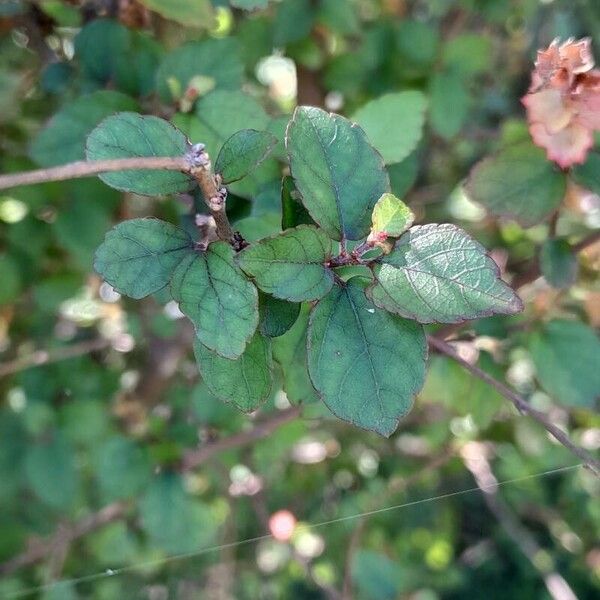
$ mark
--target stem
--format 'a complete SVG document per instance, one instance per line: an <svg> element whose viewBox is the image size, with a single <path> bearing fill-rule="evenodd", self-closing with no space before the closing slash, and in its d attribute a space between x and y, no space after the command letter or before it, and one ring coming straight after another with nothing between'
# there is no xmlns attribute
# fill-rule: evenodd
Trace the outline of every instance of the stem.
<svg viewBox="0 0 600 600"><path fill-rule="evenodd" d="M461 358L451 345L433 336L429 336L428 341L430 346L439 352L453 359L475 376L487 383L502 395L513 403L519 412L527 414L539 423L559 442L566 448L581 459L586 466L598 477L600 477L600 462L584 449L573 443L568 435L550 421L546 414L535 409L524 399L506 385L491 376L478 367Z"/></svg>
<svg viewBox="0 0 600 600"><path fill-rule="evenodd" d="M41 365L49 364L90 353L98 350L102 350L110 346L110 341L103 338L97 338L80 342L50 350L38 350L26 356L4 363L0 364L0 377L4 377L29 368Z"/></svg>
<svg viewBox="0 0 600 600"><path fill-rule="evenodd" d="M555 600L577 600L577 596L564 578L550 566L546 566L538 560L542 550L534 537L519 521L498 493L498 488L493 486L497 481L486 456L485 450L481 451L480 444L476 442L470 442L463 450L473 449L473 454L478 458L471 458L468 452L463 452L463 460L467 469L471 472L489 510L496 518L505 531L529 561L534 569L542 578L551 597Z"/></svg>
<svg viewBox="0 0 600 600"><path fill-rule="evenodd" d="M25 185L79 178L108 172L126 170L169 170L189 172L190 166L186 157L141 157L114 159L95 161L79 161L55 167L5 175L0 175L0 190Z"/></svg>
<svg viewBox="0 0 600 600"><path fill-rule="evenodd" d="M34 537L30 538L26 544L26 550L21 554L0 564L0 575L5 576L10 574L21 568L34 565L53 553L55 549L67 543L71 543L81 537L107 524L124 517L129 505L125 502L115 502L104 507L95 513L87 516L74 524L59 526L56 532L44 540ZM294 407L278 412L259 423L251 430L212 442L195 451L191 451L185 456L183 470L190 470L206 462L215 454L221 451L238 448L264 438L277 429L296 418L300 413L300 407Z"/></svg>

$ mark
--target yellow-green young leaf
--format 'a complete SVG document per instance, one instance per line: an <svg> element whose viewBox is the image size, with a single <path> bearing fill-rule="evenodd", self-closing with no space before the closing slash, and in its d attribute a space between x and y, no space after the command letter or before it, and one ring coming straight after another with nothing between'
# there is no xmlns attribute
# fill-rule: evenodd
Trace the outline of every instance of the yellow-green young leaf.
<svg viewBox="0 0 600 600"><path fill-rule="evenodd" d="M415 148L422 136L427 100L423 93L416 91L405 91L387 94L371 101L357 111L352 117L364 130L370 142L381 154L387 164L398 163L405 159Z"/></svg>
<svg viewBox="0 0 600 600"><path fill-rule="evenodd" d="M138 300L160 290L168 284L174 270L186 255L192 253L193 242L187 233L171 224L157 219L145 218L124 221L116 226L106 234L104 241L96 251L94 265L95 270L111 285L119 292Z"/></svg>
<svg viewBox="0 0 600 600"><path fill-rule="evenodd" d="M312 107L297 107L287 129L286 142L292 176L305 206L315 221L334 239L339 240L343 238L354 240L366 237L370 227L370 215L375 204L382 194L389 191L389 181L381 156L369 144L363 130L343 117Z"/></svg>
<svg viewBox="0 0 600 600"><path fill-rule="evenodd" d="M139 157L181 157L188 151L188 143L186 137L169 122L154 116L143 116L136 113L124 112L107 118L98 125L87 138L86 153L88 160L98 160ZM107 184L119 190L148 195L160 195L186 191L193 186L193 179L181 172L162 170L128 170L100 174L99 177Z"/></svg>
<svg viewBox="0 0 600 600"><path fill-rule="evenodd" d="M399 239L392 252L376 262L373 268L375 281L368 291L368 295L376 305L389 311L425 323L439 322L452 323L494 314L512 314L522 310L522 302L512 289L500 279L499 269L483 247L459 228L451 224L415 226Z"/></svg>
<svg viewBox="0 0 600 600"><path fill-rule="evenodd" d="M158 13L166 19L174 21L188 27L200 28L207 29L213 26L214 20L213 8L210 0L140 0L146 7Z"/></svg>
<svg viewBox="0 0 600 600"><path fill-rule="evenodd" d="M194 344L194 352L202 378L210 390L215 396L223 401L233 403L244 412L252 412L267 400L270 394L272 386L272 362L270 341L257 332L247 345L242 355L234 360L221 357L196 340Z"/></svg>
<svg viewBox="0 0 600 600"><path fill-rule="evenodd" d="M32 159L40 165L46 167L54 166L85 159L85 151L86 137L102 120L118 111L132 111L138 108L137 103L130 97L118 92L107 90L102 90L80 97L64 106L60 111L56 113L34 139L31 146L30 153Z"/></svg>
<svg viewBox="0 0 600 600"><path fill-rule="evenodd" d="M243 270L254 278L258 287L262 290L278 298L296 302L318 299L328 293L332 286L334 278L332 270L323 265L331 257L331 241L322 231L312 226L302 225L296 228L287 230L280 234L259 241L243 250L238 256L239 263Z"/></svg>
<svg viewBox="0 0 600 600"><path fill-rule="evenodd" d="M226 141L221 149L215 162L214 169L222 178L223 183L227 184L242 179L264 160L268 157L278 140L268 132L251 129L244 129L235 133Z"/></svg>
<svg viewBox="0 0 600 600"><path fill-rule="evenodd" d="M293 326L297 319L301 308L301 304L278 299L268 294L259 293L259 314L260 318L259 327L260 332L264 335L271 338L283 335Z"/></svg>
<svg viewBox="0 0 600 600"><path fill-rule="evenodd" d="M206 252L193 254L184 258L175 271L171 281L171 291L181 310L195 324L197 339L209 349L226 358L235 359L243 353L247 343L255 332L258 324L258 292L235 263L233 249L226 242L217 242L211 244Z"/></svg>
<svg viewBox="0 0 600 600"><path fill-rule="evenodd" d="M156 76L158 93L164 102L169 102L180 99L194 79L198 77L205 77L204 86L211 79L214 83L214 89L236 90L241 86L243 75L243 64L240 59L238 43L232 38L224 39L210 39L199 42L190 42L175 49L164 57ZM194 141L206 142L202 138Z"/></svg>
<svg viewBox="0 0 600 600"><path fill-rule="evenodd" d="M564 197L566 186L566 176L547 160L543 150L527 142L507 148L496 155L487 158L478 163L472 171L467 181L466 190L471 199L481 204L494 215L511 217L524 226L532 226L544 220L556 209Z"/></svg>
<svg viewBox="0 0 600 600"><path fill-rule="evenodd" d="M600 395L600 370L599 366L600 342L596 333L582 322L565 320L555 320L548 323L541 329L532 334L529 340L529 348L536 370L537 378L545 391L562 403L569 406L593 407Z"/></svg>
<svg viewBox="0 0 600 600"><path fill-rule="evenodd" d="M372 233L384 233L391 237L398 237L405 231L411 227L414 221L414 215L407 205L391 193L387 193L382 195L375 205L372 216Z"/></svg>
<svg viewBox="0 0 600 600"><path fill-rule="evenodd" d="M318 303L311 313L308 335L308 364L311 380L327 406L335 415L360 427L388 436L396 429L400 419L410 411L414 397L424 383L427 346L422 326L376 308L364 294L364 279L352 278L343 287L335 286L329 294Z"/></svg>

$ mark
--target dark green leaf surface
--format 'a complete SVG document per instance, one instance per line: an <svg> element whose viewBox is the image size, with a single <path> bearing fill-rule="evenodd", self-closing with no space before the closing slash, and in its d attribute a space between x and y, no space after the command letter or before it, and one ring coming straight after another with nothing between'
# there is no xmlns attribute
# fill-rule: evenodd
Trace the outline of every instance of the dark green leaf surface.
<svg viewBox="0 0 600 600"><path fill-rule="evenodd" d="M472 99L466 84L460 73L453 71L443 71L434 74L431 79L429 88L430 100L430 121L432 129L443 138L450 139L457 135L465 125L471 109Z"/></svg>
<svg viewBox="0 0 600 600"><path fill-rule="evenodd" d="M593 407L595 402L600 396L600 370L599 366L600 348L600 341L594 331L581 322L564 320L555 320L546 324L544 328L530 336L529 347L536 369L538 379L546 392L567 406Z"/></svg>
<svg viewBox="0 0 600 600"><path fill-rule="evenodd" d="M317 394L313 386L308 373L307 358L307 330L309 318L310 305L304 303L301 307L299 316L293 326L283 335L272 340L273 356L281 367L283 374L283 388L290 402L297 404L301 402L305 404L318 400Z"/></svg>
<svg viewBox="0 0 600 600"><path fill-rule="evenodd" d="M239 263L243 270L254 278L260 289L276 297L294 302L319 299L329 292L333 284L333 272L323 265L331 256L331 241L321 230L312 226L303 225L296 228L287 230L275 236L261 240L242 251L238 257Z"/></svg>
<svg viewBox="0 0 600 600"><path fill-rule="evenodd" d="M336 287L318 303L311 314L308 336L308 363L311 380L327 406L338 417L366 429L388 436L396 429L400 418L410 411L415 396L424 383L427 346L423 326L377 309L365 296L362 281L354 277L343 287Z"/></svg>
<svg viewBox="0 0 600 600"><path fill-rule="evenodd" d="M286 142L292 175L303 202L314 220L334 239L346 238L354 241L366 236L369 230L372 209L381 195L389 190L389 181L380 155L370 146L362 129L341 116L330 114L318 108L298 107L288 126Z"/></svg>
<svg viewBox="0 0 600 600"><path fill-rule="evenodd" d="M260 316L259 329L262 334L268 337L278 337L286 333L292 327L299 315L301 304L278 299L268 294L259 293L259 314Z"/></svg>
<svg viewBox="0 0 600 600"><path fill-rule="evenodd" d="M186 493L181 476L167 472L156 477L140 502L139 506L142 529L156 545L166 552L173 554L197 551L203 545L208 545L213 538L216 528L215 522L207 506L197 499Z"/></svg>
<svg viewBox="0 0 600 600"><path fill-rule="evenodd" d="M357 111L352 117L364 130L370 142L381 154L386 164L397 163L405 159L414 149L422 136L427 100L421 92L415 91L404 91L387 94L371 101Z"/></svg>
<svg viewBox="0 0 600 600"><path fill-rule="evenodd" d="M139 157L172 157L183 156L188 150L187 138L169 122L154 116L143 116L136 113L123 112L106 119L95 128L87 138L86 153L88 160L97 160ZM161 195L186 191L192 187L193 181L189 176L175 171L143 170L129 170L100 174L99 178L112 187L124 191L148 195Z"/></svg>
<svg viewBox="0 0 600 600"><path fill-rule="evenodd" d="M91 131L105 118L119 111L132 111L138 108L137 103L131 98L118 92L106 90L82 96L64 106L59 112L55 114L34 139L31 146L30 154L34 161L45 167L53 166L84 159L86 138Z"/></svg>
<svg viewBox="0 0 600 600"><path fill-rule="evenodd" d="M600 154L597 152L591 152L588 156L584 164L574 166L572 172L575 182L596 194L600 194Z"/></svg>
<svg viewBox="0 0 600 600"><path fill-rule="evenodd" d="M480 203L494 215L511 217L524 226L532 226L542 221L550 215L561 202L565 193L566 177L547 159L544 151L528 142L509 147L493 157L486 158L476 165L469 177L466 187L469 198Z"/></svg>
<svg viewBox="0 0 600 600"><path fill-rule="evenodd" d="M300 195L296 188L292 177L287 175L282 178L281 193L282 219L281 226L283 230L305 224L311 225L315 223L302 203Z"/></svg>
<svg viewBox="0 0 600 600"><path fill-rule="evenodd" d="M368 289L368 294L377 306L423 323L441 322L453 323L498 313L511 314L522 310L522 302L511 288L500 279L499 269L483 247L459 228L450 224L431 224L412 228L399 239L393 251L378 261L374 267L375 283Z"/></svg>
<svg viewBox="0 0 600 600"><path fill-rule="evenodd" d="M222 176L223 183L227 184L243 178L266 158L277 143L277 139L268 132L249 129L243 129L230 137L224 144L219 153L214 166L214 171Z"/></svg>
<svg viewBox="0 0 600 600"><path fill-rule="evenodd" d="M212 393L222 401L233 403L244 412L252 412L267 400L270 394L272 386L272 363L270 341L257 332L248 343L242 355L234 360L221 357L196 340L194 346L194 352L202 378Z"/></svg>
<svg viewBox="0 0 600 600"><path fill-rule="evenodd" d="M210 245L206 252L189 255L179 265L173 275L171 282L171 291L174 299L179 303L181 311L189 317L195 325L197 337L201 343L221 356L231 359L237 358L243 353L247 343L255 332L258 324L258 294L256 289L235 263L233 250L227 243L219 242Z"/></svg>
<svg viewBox="0 0 600 600"><path fill-rule="evenodd" d="M555 288L566 288L572 285L576 282L578 271L578 260L570 245L566 239L558 238L546 240L541 247L539 260L542 274L548 283Z"/></svg>
<svg viewBox="0 0 600 600"><path fill-rule="evenodd" d="M94 269L119 292L136 299L142 298L160 290L167 285L175 268L192 249L192 240L186 232L164 221L144 218L125 221L119 224L107 233L104 241L95 254Z"/></svg>
<svg viewBox="0 0 600 600"><path fill-rule="evenodd" d="M71 505L75 499L78 481L75 465L73 448L59 432L54 432L51 440L30 446L25 459L25 473L29 486L33 491L43 502L52 507L65 509Z"/></svg>
<svg viewBox="0 0 600 600"><path fill-rule="evenodd" d="M242 84L243 66L239 54L239 46L233 38L226 39L211 39L199 42L190 42L174 50L165 56L157 72L157 89L162 101L169 102L179 99L185 92L194 77L204 77L214 82L214 89L224 89L231 90L238 89Z"/></svg>

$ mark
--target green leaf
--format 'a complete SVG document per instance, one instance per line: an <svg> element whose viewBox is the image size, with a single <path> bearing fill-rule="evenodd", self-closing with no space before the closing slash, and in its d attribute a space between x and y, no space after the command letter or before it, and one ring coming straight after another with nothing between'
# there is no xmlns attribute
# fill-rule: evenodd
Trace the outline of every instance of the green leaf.
<svg viewBox="0 0 600 600"><path fill-rule="evenodd" d="M577 165L573 167L572 172L573 179L581 186L597 194L600 194L600 153L595 152L591 152L588 156L585 163L581 165Z"/></svg>
<svg viewBox="0 0 600 600"><path fill-rule="evenodd" d="M331 257L331 241L321 230L312 226L303 225L296 228L287 230L280 234L259 241L243 250L238 256L239 264L244 271L254 278L257 285L260 289L278 298L296 302L319 299L330 291L334 279L333 272L323 264Z"/></svg>
<svg viewBox="0 0 600 600"><path fill-rule="evenodd" d="M391 237L398 237L405 231L411 227L414 221L414 215L408 206L391 193L385 193L380 198L375 205L372 216L372 233L384 233Z"/></svg>
<svg viewBox="0 0 600 600"><path fill-rule="evenodd" d="M311 380L327 406L335 415L360 427L388 436L396 429L400 419L410 411L415 396L424 383L427 345L422 326L377 309L365 296L361 278L353 278L342 287L336 287L318 303L311 313L308 335L308 363Z"/></svg>
<svg viewBox="0 0 600 600"><path fill-rule="evenodd" d="M23 284L19 265L12 255L2 253L0 256L0 281L2 282L0 286L0 306L11 303L18 298L23 288Z"/></svg>
<svg viewBox="0 0 600 600"><path fill-rule="evenodd" d="M453 38L446 42L443 49L443 62L446 67L465 76L475 75L486 71L491 68L492 58L492 38L488 36L471 33L464 33Z"/></svg>
<svg viewBox="0 0 600 600"><path fill-rule="evenodd" d="M158 13L166 19L174 21L187 27L202 28L207 29L213 26L214 19L212 3L208 0L140 0L147 8Z"/></svg>
<svg viewBox="0 0 600 600"><path fill-rule="evenodd" d="M154 116L144 116L129 112L123 112L106 119L95 128L87 138L86 153L88 160L98 160L139 157L182 157L187 152L189 144L185 136L169 122ZM165 170L128 170L100 174L99 177L107 184L122 191L148 195L162 195L190 190L193 184L193 179L183 173Z"/></svg>
<svg viewBox="0 0 600 600"><path fill-rule="evenodd" d="M597 365L600 354L600 341L593 330L581 322L564 320L555 320L548 323L539 331L532 334L529 341L529 349L536 368L537 377L543 389L549 394L568 406L579 406L592 408L600 395L600 370Z"/></svg>
<svg viewBox="0 0 600 600"><path fill-rule="evenodd" d="M301 304L278 299L270 295L261 293L259 296L259 317L260 315L259 329L262 334L268 337L278 337L286 333L292 327L299 315Z"/></svg>
<svg viewBox="0 0 600 600"><path fill-rule="evenodd" d="M314 222L305 207L303 206L299 192L296 190L292 176L287 175L282 178L281 194L282 214L282 221L281 226L283 230L295 227L302 224L313 225Z"/></svg>
<svg viewBox="0 0 600 600"><path fill-rule="evenodd" d="M344 35L358 34L360 31L360 21L357 12L357 6L351 2L341 2L338 0L321 0L320 3L317 17L319 21L334 32Z"/></svg>
<svg viewBox="0 0 600 600"><path fill-rule="evenodd" d="M442 71L434 74L431 79L429 88L430 100L430 121L434 132L446 139L450 139L456 136L465 124L471 111L472 99L468 89L461 75L453 71Z"/></svg>
<svg viewBox="0 0 600 600"><path fill-rule="evenodd" d="M171 283L171 290L173 297L179 304L181 311L191 319L196 328L196 335L201 343L221 356L234 360L243 353L247 343L253 335L258 325L258 294L256 289L235 263L233 250L226 242L217 242L211 244L206 252L189 255L180 264L174 272Z"/></svg>
<svg viewBox="0 0 600 600"><path fill-rule="evenodd" d="M233 38L211 39L199 42L190 42L177 48L165 56L157 72L157 90L161 99L165 102L177 101L181 98L194 78L203 77L213 81L215 89L235 90L241 86L243 75L243 64L240 58L239 46Z"/></svg>
<svg viewBox="0 0 600 600"><path fill-rule="evenodd" d="M416 20L409 19L405 19L400 22L397 30L396 41L397 48L400 55L400 60L404 60L405 64L422 72L427 68L431 66L436 59L439 43L440 34L437 28L431 24Z"/></svg>
<svg viewBox="0 0 600 600"><path fill-rule="evenodd" d="M393 251L374 264L375 283L368 289L368 295L376 305L387 310L423 323L441 322L453 323L495 314L512 314L522 310L522 302L511 288L501 280L499 269L483 247L459 228L450 224L431 224L412 228L399 239Z"/></svg>
<svg viewBox="0 0 600 600"><path fill-rule="evenodd" d="M102 245L96 251L94 268L104 279L118 291L134 299L139 299L161 290L167 285L174 270L184 257L192 251L192 241L187 233L171 224L157 219L145 218L124 221L108 232Z"/></svg>
<svg viewBox="0 0 600 600"><path fill-rule="evenodd" d="M119 22L109 19L95 19L85 25L75 37L75 55L79 60L82 72L86 78L102 85L110 85L130 94L144 96L152 92L155 86L155 76L161 53L161 46L146 34L126 27Z"/></svg>
<svg viewBox="0 0 600 600"><path fill-rule="evenodd" d="M395 93L390 93L371 101L358 110L351 118L363 128L370 142L381 154L386 164L397 163L405 159L415 148L422 136L427 104L426 98L420 91L406 91Z"/></svg>
<svg viewBox="0 0 600 600"><path fill-rule="evenodd" d="M558 206L564 197L566 186L566 177L547 160L544 151L528 142L510 147L496 155L485 159L476 165L470 175L466 185L466 190L471 199L485 206L493 215L511 217L524 226L532 226L546 219Z"/></svg>
<svg viewBox="0 0 600 600"><path fill-rule="evenodd" d="M542 274L548 283L555 288L567 288L575 283L578 273L578 261L576 256L567 240L562 238L547 239L543 244L540 253L540 265Z"/></svg>
<svg viewBox="0 0 600 600"><path fill-rule="evenodd" d="M252 412L267 400L270 394L272 386L272 368L271 349L269 340L257 332L247 345L242 355L235 360L224 358L211 351L197 340L194 344L194 351L201 375L209 390L220 400L233 403L244 412Z"/></svg>
<svg viewBox="0 0 600 600"><path fill-rule="evenodd" d="M25 461L25 473L29 486L42 501L51 507L64 510L73 503L77 490L78 481L74 458L74 450L61 433L55 431L49 441L29 446Z"/></svg>
<svg viewBox="0 0 600 600"><path fill-rule="evenodd" d="M269 0L230 0L231 6L245 10L251 11L257 9L263 9L267 7Z"/></svg>
<svg viewBox="0 0 600 600"><path fill-rule="evenodd" d="M384 554L368 550L358 550L352 558L351 569L352 579L365 600L393 600L398 597L399 593L403 588L402 584L405 580L399 564L394 562Z"/></svg>
<svg viewBox="0 0 600 600"><path fill-rule="evenodd" d="M148 484L152 474L152 467L148 456L145 451L131 440L118 435L110 438L100 445L94 458L95 469L101 491L105 500L110 501L134 496Z"/></svg>
<svg viewBox="0 0 600 600"><path fill-rule="evenodd" d="M388 166L387 170L390 178L390 183L392 191L399 198L404 197L414 184L418 176L419 168L419 156L418 151L415 151L400 163L396 163Z"/></svg>
<svg viewBox="0 0 600 600"><path fill-rule="evenodd" d="M300 403L305 404L318 400L316 392L309 377L307 363L307 331L310 308L309 304L303 304L297 319L293 326L283 335L272 340L273 356L281 367L283 374L283 388L290 402L296 404Z"/></svg>
<svg viewBox="0 0 600 600"><path fill-rule="evenodd" d="M227 184L241 179L267 158L278 140L268 132L251 129L244 129L232 135L223 145L215 162L214 171L222 176L223 183Z"/></svg>
<svg viewBox="0 0 600 600"><path fill-rule="evenodd" d="M31 145L30 154L35 162L44 167L49 167L84 159L86 138L98 123L115 112L136 110L139 105L131 98L116 91L98 91L91 94L82 96L64 106L35 137Z"/></svg>
<svg viewBox="0 0 600 600"><path fill-rule="evenodd" d="M330 114L320 109L311 107L297 107L288 126L286 142L292 175L303 202L314 220L334 239L361 239L367 235L370 225L370 215L375 204L381 195L389 190L389 181L380 155L370 146L362 129L341 116Z"/></svg>
<svg viewBox="0 0 600 600"><path fill-rule="evenodd" d="M140 510L141 524L144 531L149 537L151 542L166 552L172 554L195 552L212 541L216 532L216 522L208 507L201 502L186 493L181 476L167 472L156 478L140 502Z"/></svg>
<svg viewBox="0 0 600 600"><path fill-rule="evenodd" d="M284 0L278 6L273 25L273 42L276 47L281 47L294 42L299 41L308 36L312 28L315 17L315 10L312 4L311 0Z"/></svg>

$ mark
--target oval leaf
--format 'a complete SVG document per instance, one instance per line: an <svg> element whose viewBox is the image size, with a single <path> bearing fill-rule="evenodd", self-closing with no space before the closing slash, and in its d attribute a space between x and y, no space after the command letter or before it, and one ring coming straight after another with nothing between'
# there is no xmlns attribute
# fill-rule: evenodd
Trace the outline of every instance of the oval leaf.
<svg viewBox="0 0 600 600"><path fill-rule="evenodd" d="M300 312L301 307L301 303L294 303L275 298L268 294L259 294L259 314L260 316L259 329L262 334L268 337L278 337L285 334L295 323Z"/></svg>
<svg viewBox="0 0 600 600"><path fill-rule="evenodd" d="M343 287L336 287L312 310L308 334L308 363L311 380L327 406L338 417L366 429L388 436L396 429L400 418L408 413L412 406L414 397L424 384L427 345L422 326L379 310L366 298L363 286L358 278L353 278Z"/></svg>
<svg viewBox="0 0 600 600"><path fill-rule="evenodd" d="M187 254L191 253L193 244L189 234L169 223L156 219L144 218L125 221L116 226L106 234L105 239L95 254L94 268L104 279L118 291L134 299L139 299L161 290L167 285L175 268Z"/></svg>
<svg viewBox="0 0 600 600"><path fill-rule="evenodd" d="M362 129L344 118L313 107L298 107L289 123L286 136L286 143L292 175L303 202L314 220L334 239L359 240L368 234L370 226L370 215L375 204L382 194L389 191L389 181L381 156L370 146Z"/></svg>
<svg viewBox="0 0 600 600"><path fill-rule="evenodd" d="M206 252L189 255L179 265L173 275L171 282L171 290L173 297L179 304L181 310L195 324L197 339L209 349L226 358L233 359L241 355L258 326L258 292L254 286L244 275L234 262L234 251L226 242L217 242L211 244Z"/></svg>
<svg viewBox="0 0 600 600"><path fill-rule="evenodd" d="M398 237L405 231L411 227L414 221L414 215L408 206L391 193L387 193L382 195L375 205L372 216L372 233L383 233L391 237Z"/></svg>
<svg viewBox="0 0 600 600"><path fill-rule="evenodd" d="M568 406L593 407L595 402L600 396L600 370L598 366L598 357L600 357L600 341L594 331L581 322L564 320L555 320L548 323L543 329L532 334L529 341L529 347L536 370L537 377L546 392Z"/></svg>
<svg viewBox="0 0 600 600"><path fill-rule="evenodd" d="M168 122L155 116L143 116L136 113L124 112L107 118L91 132L87 140L86 153L88 160L98 160L139 157L172 157L183 156L187 152L188 144L186 136ZM186 191L192 187L193 179L181 172L162 170L128 170L100 174L99 177L107 184L122 191L148 195L161 195Z"/></svg>
<svg viewBox="0 0 600 600"><path fill-rule="evenodd" d="M509 147L498 154L483 160L474 167L466 184L466 191L471 199L483 205L494 215L511 217L524 226L532 226L544 220L556 209L564 197L566 186L566 177L547 160L544 151L528 142Z"/></svg>
<svg viewBox="0 0 600 600"><path fill-rule="evenodd" d="M247 345L242 355L234 360L221 357L196 340L194 344L194 351L201 375L207 386L214 395L223 401L233 403L244 412L251 412L255 410L269 397L272 386L272 364L270 341L257 332Z"/></svg>
<svg viewBox="0 0 600 600"><path fill-rule="evenodd" d="M459 228L450 224L432 224L413 228L399 239L393 251L374 265L375 283L368 289L368 295L376 305L389 311L425 323L439 322L453 323L498 313L503 314L512 314L522 310L522 302L512 289L500 279L499 269L483 247Z"/></svg>
<svg viewBox="0 0 600 600"><path fill-rule="evenodd" d="M416 91L404 91L396 93L387 94L369 102L358 110L353 116L353 120L357 122L364 130L369 140L380 153L387 164L401 162L413 151L422 136L427 100L423 93Z"/></svg>
<svg viewBox="0 0 600 600"><path fill-rule="evenodd" d="M319 299L328 293L333 284L334 277L332 271L323 265L330 257L331 243L329 239L321 230L311 226L300 226L272 237L264 239L250 246L239 254L238 261L243 270L254 278L260 289L278 298L296 302Z"/></svg>
<svg viewBox="0 0 600 600"><path fill-rule="evenodd" d="M227 184L242 179L266 158L277 143L277 139L268 132L251 129L244 129L232 135L223 145L215 162L214 168L215 172L221 175L223 183Z"/></svg>

